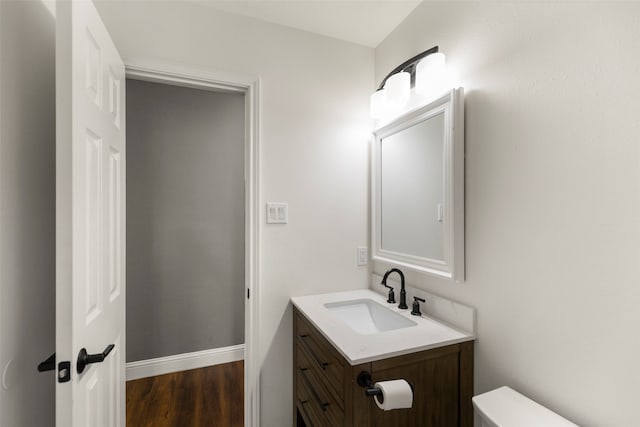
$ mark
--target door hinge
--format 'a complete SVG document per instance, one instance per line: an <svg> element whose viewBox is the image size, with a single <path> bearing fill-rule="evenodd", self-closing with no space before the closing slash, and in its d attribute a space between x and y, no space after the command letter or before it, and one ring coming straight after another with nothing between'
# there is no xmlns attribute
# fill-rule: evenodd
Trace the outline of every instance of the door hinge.
<svg viewBox="0 0 640 427"><path fill-rule="evenodd" d="M71 378L71 366L70 361L63 361L58 364L58 382L62 383L69 382Z"/></svg>

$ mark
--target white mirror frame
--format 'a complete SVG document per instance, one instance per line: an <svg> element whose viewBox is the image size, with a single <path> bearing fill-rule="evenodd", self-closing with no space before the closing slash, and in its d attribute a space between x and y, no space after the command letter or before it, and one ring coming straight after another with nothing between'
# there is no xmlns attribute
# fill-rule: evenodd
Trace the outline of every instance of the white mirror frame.
<svg viewBox="0 0 640 427"><path fill-rule="evenodd" d="M371 172L372 204L371 211L372 239L372 260L396 265L457 282L464 282L464 92L462 88L452 90L440 98L424 106L404 114L374 131ZM383 139L426 120L444 112L444 148L443 152L444 172L444 260L431 259L410 254L381 249L381 193L380 189L381 147Z"/></svg>

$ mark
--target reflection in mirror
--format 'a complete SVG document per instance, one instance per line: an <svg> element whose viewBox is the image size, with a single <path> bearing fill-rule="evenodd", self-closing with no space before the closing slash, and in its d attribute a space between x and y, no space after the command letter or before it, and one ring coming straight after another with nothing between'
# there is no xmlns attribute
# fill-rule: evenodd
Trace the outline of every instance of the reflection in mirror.
<svg viewBox="0 0 640 427"><path fill-rule="evenodd" d="M463 89L456 89L425 106L407 113L375 131L372 171L372 256L374 260L409 268L447 279L464 281L464 170Z"/></svg>
<svg viewBox="0 0 640 427"><path fill-rule="evenodd" d="M443 163L444 113L439 113L421 122L382 139L381 144L381 248L394 252L414 254L420 257L444 261L444 240L443 215L444 190Z"/></svg>

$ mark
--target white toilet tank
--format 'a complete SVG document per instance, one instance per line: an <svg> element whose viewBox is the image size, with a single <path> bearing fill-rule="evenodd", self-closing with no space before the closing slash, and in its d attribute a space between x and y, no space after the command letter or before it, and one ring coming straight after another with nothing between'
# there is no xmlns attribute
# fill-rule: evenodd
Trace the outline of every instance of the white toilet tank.
<svg viewBox="0 0 640 427"><path fill-rule="evenodd" d="M504 386L497 389L473 397L473 404L476 412L482 420L481 427L576 427L578 426L532 400L508 387Z"/></svg>

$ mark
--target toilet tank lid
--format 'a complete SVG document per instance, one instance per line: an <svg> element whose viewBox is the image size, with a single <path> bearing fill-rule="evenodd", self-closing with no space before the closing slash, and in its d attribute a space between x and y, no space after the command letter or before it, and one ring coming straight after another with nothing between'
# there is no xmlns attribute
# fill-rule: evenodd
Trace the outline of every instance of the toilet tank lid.
<svg viewBox="0 0 640 427"><path fill-rule="evenodd" d="M569 421L545 407L508 387L504 386L499 388L473 397L473 404L476 410L486 423L487 421L491 426L500 427L577 427L577 425Z"/></svg>

